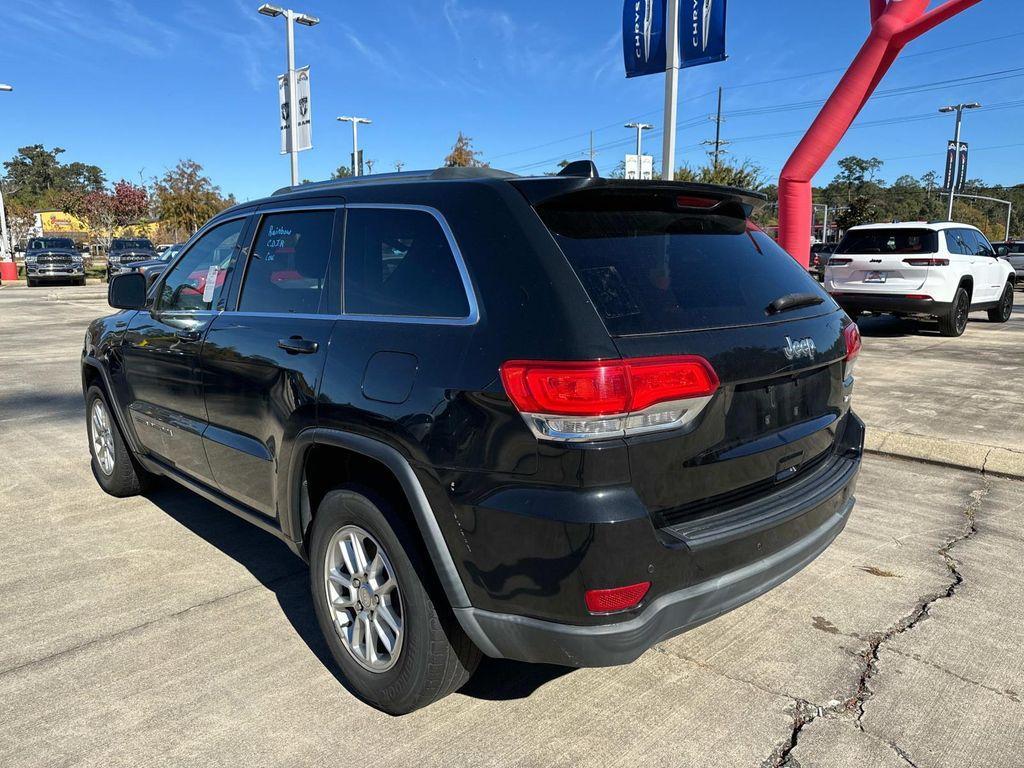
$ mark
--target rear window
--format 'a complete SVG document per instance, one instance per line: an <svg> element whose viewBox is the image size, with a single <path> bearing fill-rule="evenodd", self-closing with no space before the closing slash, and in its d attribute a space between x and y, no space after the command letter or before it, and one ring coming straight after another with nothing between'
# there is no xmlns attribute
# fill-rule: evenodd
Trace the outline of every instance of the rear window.
<svg viewBox="0 0 1024 768"><path fill-rule="evenodd" d="M771 320L766 309L774 300L791 293L819 293L825 300L824 304L795 310L786 314L787 319L811 316L835 309L825 293L798 263L762 231L748 227L745 210L737 203L722 203L711 213L678 211L675 196L590 194L580 193L538 207L538 211L576 273L613 336L684 331L766 323Z"/></svg>
<svg viewBox="0 0 1024 768"><path fill-rule="evenodd" d="M924 253L929 254L938 252L938 234L935 230L920 229L894 228L853 231L847 233L836 250L835 254L915 254Z"/></svg>

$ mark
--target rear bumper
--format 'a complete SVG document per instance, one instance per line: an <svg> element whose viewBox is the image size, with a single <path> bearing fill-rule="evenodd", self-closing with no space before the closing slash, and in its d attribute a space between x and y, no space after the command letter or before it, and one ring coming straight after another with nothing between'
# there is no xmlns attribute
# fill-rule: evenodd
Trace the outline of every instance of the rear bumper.
<svg viewBox="0 0 1024 768"><path fill-rule="evenodd" d="M937 316L947 313L952 305L948 302L942 302L931 299L913 299L903 295L889 295L883 294L838 292L831 294L833 298L847 313L852 315L858 312L876 312L902 314L917 314Z"/></svg>
<svg viewBox="0 0 1024 768"><path fill-rule="evenodd" d="M671 553L676 558L696 563L710 549L732 562L728 568L694 584L660 594L621 621L596 625L569 624L471 607L455 609L460 622L485 654L496 657L577 667L611 666L631 662L655 644L718 617L767 592L805 567L827 548L845 527L855 502L854 493L863 444L863 423L851 413L842 445L838 446L834 460L790 492L783 490L748 509L729 512L730 529L722 535L728 540L701 541L699 535ZM608 559L629 558L632 554L624 547L622 552L604 551ZM663 568L658 568L652 578L656 581ZM754 555L763 549L768 555Z"/></svg>

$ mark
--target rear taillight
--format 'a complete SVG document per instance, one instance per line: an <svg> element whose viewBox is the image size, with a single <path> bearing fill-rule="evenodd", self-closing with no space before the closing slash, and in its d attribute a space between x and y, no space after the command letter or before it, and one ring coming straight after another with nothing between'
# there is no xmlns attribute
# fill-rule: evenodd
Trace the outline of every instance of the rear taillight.
<svg viewBox="0 0 1024 768"><path fill-rule="evenodd" d="M711 365L703 358L694 355L620 360L576 362L510 361L501 366L501 376L507 395L539 438L560 440L593 440L677 427L693 420L718 389L719 381Z"/></svg>
<svg viewBox="0 0 1024 768"><path fill-rule="evenodd" d="M634 608L643 600L650 588L652 582L643 582L633 585L611 589L589 590L585 593L585 600L588 611L594 614L604 614L618 612Z"/></svg>
<svg viewBox="0 0 1024 768"><path fill-rule="evenodd" d="M862 338L858 327L856 323L852 323L844 329L844 335L846 347L845 368L845 376L848 377L852 376L856 362L862 347Z"/></svg>
<svg viewBox="0 0 1024 768"><path fill-rule="evenodd" d="M906 258L902 261L910 266L921 267L931 267L948 266L951 260L944 258Z"/></svg>

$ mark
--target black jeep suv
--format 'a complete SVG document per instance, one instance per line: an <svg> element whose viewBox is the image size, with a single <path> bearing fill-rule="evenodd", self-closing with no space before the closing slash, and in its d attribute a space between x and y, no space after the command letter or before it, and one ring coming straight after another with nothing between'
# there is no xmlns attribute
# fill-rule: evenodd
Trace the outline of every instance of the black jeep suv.
<svg viewBox="0 0 1024 768"><path fill-rule="evenodd" d="M315 612L335 659L354 690L385 712L406 713L458 689L472 673L481 655L578 667L627 664L654 644L731 610L771 589L811 562L843 529L853 505L865 429L850 409L854 363L861 344L856 326L803 269L748 219L761 198L733 189L693 184L604 180L586 162L556 177L522 178L491 170L451 169L303 185L220 213L195 235L149 291L141 273L116 275L109 288L110 304L125 311L93 322L85 340L82 369L93 470L100 485L115 497L140 493L156 474L170 478L285 541L310 567Z"/></svg>

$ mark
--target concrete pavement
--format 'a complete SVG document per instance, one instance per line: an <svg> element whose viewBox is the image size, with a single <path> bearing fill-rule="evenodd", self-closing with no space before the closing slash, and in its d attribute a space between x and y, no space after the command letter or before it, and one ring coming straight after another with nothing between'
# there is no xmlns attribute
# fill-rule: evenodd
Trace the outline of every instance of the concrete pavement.
<svg viewBox="0 0 1024 768"><path fill-rule="evenodd" d="M490 661L461 693L405 718L388 718L358 702L339 684L311 612L305 567L276 540L176 486L164 486L146 498L116 500L100 492L89 472L77 358L86 319L104 312L102 286L42 293L4 286L0 296L0 457L0 521L0 765L303 765L329 762L407 765L821 765L1016 765L1024 751L1024 671L1018 655L1024 639L1024 579L1020 574L1024 482L877 456L866 459L854 517L836 543L805 571L752 604L658 647L627 667L577 671ZM856 398L861 413L880 411L870 385L871 355L882 353L869 336Z"/></svg>

